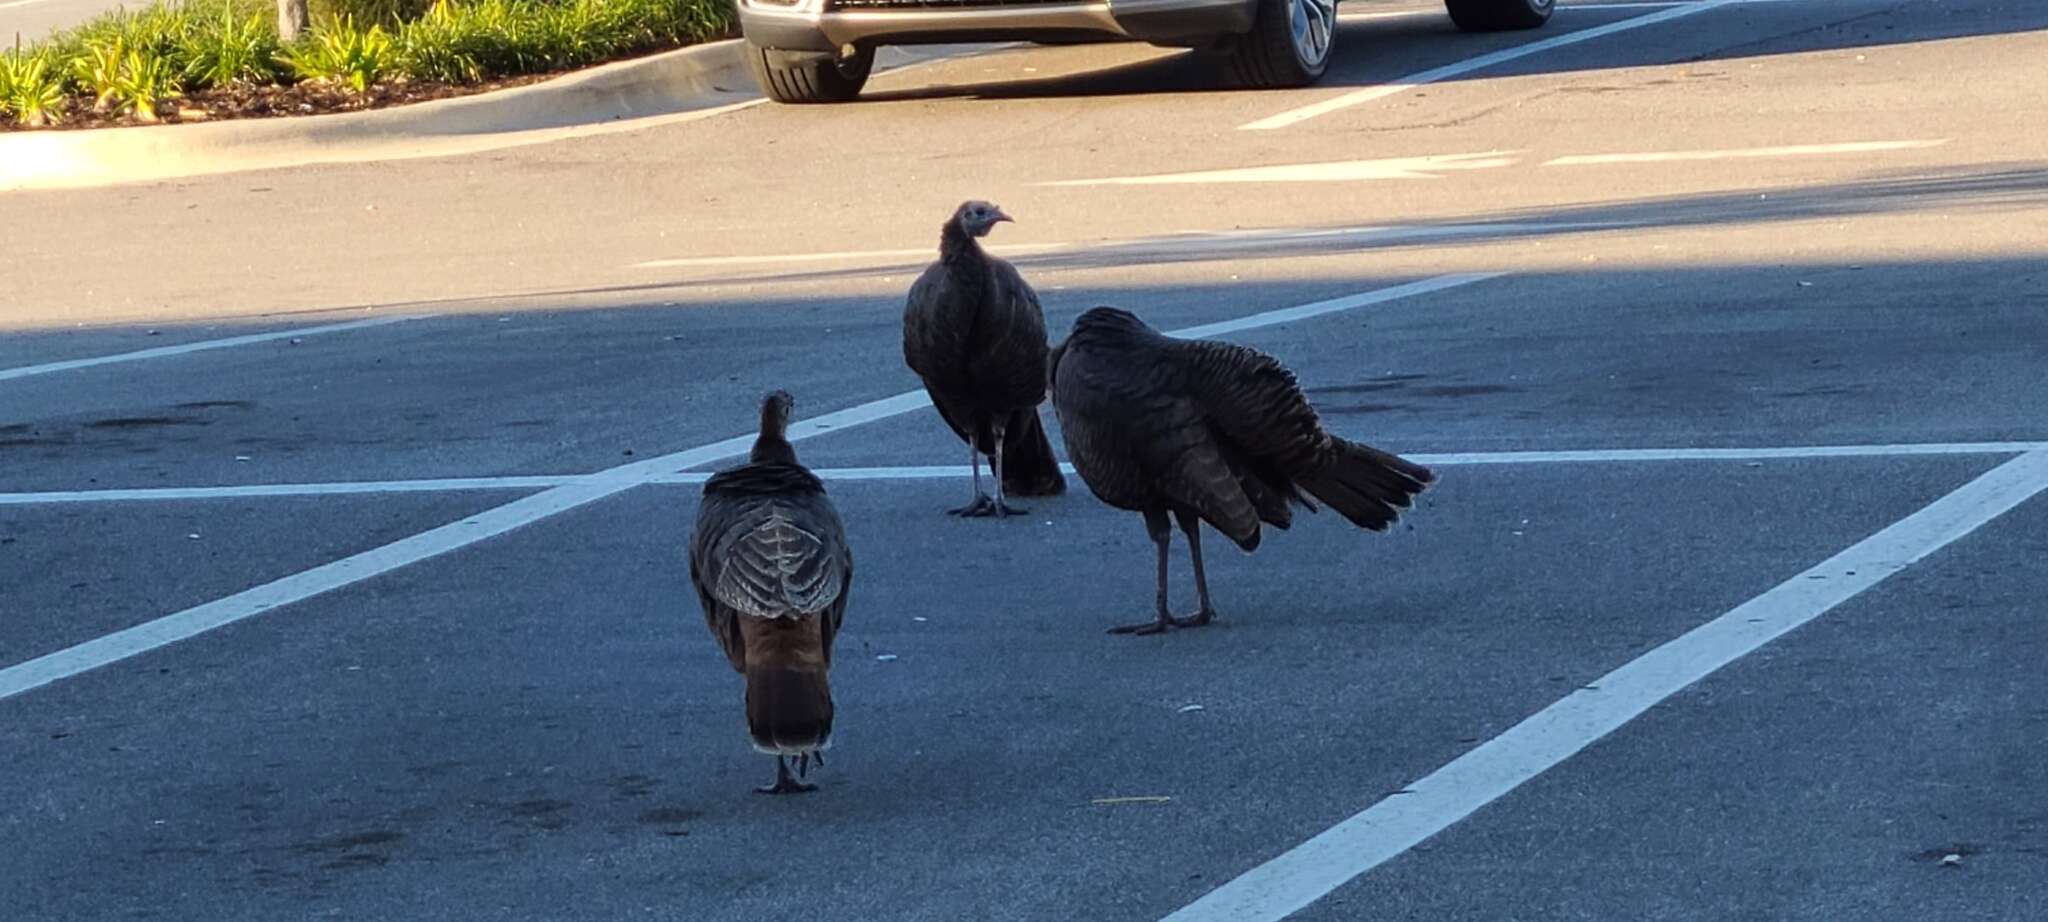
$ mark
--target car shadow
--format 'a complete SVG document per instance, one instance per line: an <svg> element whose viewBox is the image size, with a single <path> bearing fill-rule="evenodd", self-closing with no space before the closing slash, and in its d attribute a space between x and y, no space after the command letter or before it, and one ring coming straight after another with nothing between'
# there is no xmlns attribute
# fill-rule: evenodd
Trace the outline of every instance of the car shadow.
<svg viewBox="0 0 2048 922"><path fill-rule="evenodd" d="M1755 20L1726 34L1727 41L1699 51L1675 52L1671 42L1602 40L1561 53L1535 54L1434 81L1445 82L1527 75L1585 73L1678 63L1694 63L1926 43L1975 37L2048 30L2048 3L1940 9L1941 16L1927 15L1927 4L1772 4L1730 6L1702 16L1741 15ZM1637 7L1598 10L1582 7L1560 12L1546 27L1528 31L1476 34L1462 32L1443 14L1340 20L1332 65L1317 86L1326 89L1387 84L1440 65L1647 14ZM943 99L995 99L1133 96L1183 92L1209 92L1233 88L1220 53L1189 51L1072 74L979 82L946 82L865 92L860 101L874 103ZM1706 31L1713 22L1705 18L1676 24L1672 28Z"/></svg>

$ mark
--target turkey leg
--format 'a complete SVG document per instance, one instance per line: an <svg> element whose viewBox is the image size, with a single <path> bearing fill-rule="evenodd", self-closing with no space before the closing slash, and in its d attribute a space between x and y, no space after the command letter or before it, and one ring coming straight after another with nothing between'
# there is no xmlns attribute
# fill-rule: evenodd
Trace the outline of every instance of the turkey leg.
<svg viewBox="0 0 2048 922"><path fill-rule="evenodd" d="M816 791L816 785L799 782L789 771L789 756L777 755L777 781L773 785L754 788L757 793L768 794L784 794Z"/></svg>
<svg viewBox="0 0 2048 922"><path fill-rule="evenodd" d="M1108 630L1113 634L1135 634L1139 635L1159 633L1175 626L1191 626L1206 622L1206 617L1200 620L1176 618L1170 614L1168 587L1168 561L1171 532L1166 512L1162 510L1147 510L1144 514L1147 529L1157 548L1156 615L1152 621L1114 627Z"/></svg>
<svg viewBox="0 0 2048 922"><path fill-rule="evenodd" d="M970 464L973 474L972 484L973 498L968 505L948 510L949 515L965 517L974 517L991 515L992 501L982 490L980 483L980 454L971 438L968 443L970 458Z"/></svg>
<svg viewBox="0 0 2048 922"><path fill-rule="evenodd" d="M1197 610L1192 616L1174 621L1176 625L1189 627L1205 625L1211 622L1215 616L1207 586L1200 539L1200 519L1192 513L1184 510L1176 510L1176 517L1190 547L1193 573L1199 601ZM1162 593L1162 612L1164 609L1164 598Z"/></svg>
<svg viewBox="0 0 2048 922"><path fill-rule="evenodd" d="M992 429L995 451L990 456L990 465L994 481L994 493L993 514L998 517L1025 514L1027 509L1011 506L1005 502L1002 465L1007 429L1005 425L998 423Z"/></svg>
<svg viewBox="0 0 2048 922"><path fill-rule="evenodd" d="M1001 457L1006 427L997 425L992 428L993 443L996 449L989 457L989 463L995 482L993 500L981 490L979 478L980 454L973 439L969 442L971 466L974 472L973 486L974 498L968 505L948 511L954 515L965 517L998 517L1023 514L1029 510L1008 505L1004 502Z"/></svg>

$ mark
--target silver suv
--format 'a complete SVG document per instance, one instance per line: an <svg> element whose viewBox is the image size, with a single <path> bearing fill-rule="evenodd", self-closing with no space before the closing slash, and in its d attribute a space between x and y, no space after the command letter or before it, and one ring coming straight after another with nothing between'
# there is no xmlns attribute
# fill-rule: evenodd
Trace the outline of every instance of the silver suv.
<svg viewBox="0 0 2048 922"><path fill-rule="evenodd" d="M1030 41L1053 43L1105 40L1136 40L1162 46L1200 48L1224 52L1239 83L1253 87L1295 87L1315 83L1326 70L1334 36L1336 0L736 0L749 64L766 96L787 103L847 101L857 96L868 78L877 46L971 42ZM1555 0L1444 0L1451 17L1462 30L1479 31L1535 28L1549 20Z"/></svg>

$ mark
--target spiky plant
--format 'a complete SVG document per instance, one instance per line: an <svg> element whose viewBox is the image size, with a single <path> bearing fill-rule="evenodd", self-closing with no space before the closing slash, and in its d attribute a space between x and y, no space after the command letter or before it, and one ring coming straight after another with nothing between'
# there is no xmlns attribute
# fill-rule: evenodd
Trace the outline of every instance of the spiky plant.
<svg viewBox="0 0 2048 922"><path fill-rule="evenodd" d="M182 38L180 50L186 76L198 86L258 85L276 82L280 69L277 58L281 48L272 18L260 12L239 16L232 3L223 2L219 14L195 22Z"/></svg>
<svg viewBox="0 0 2048 922"><path fill-rule="evenodd" d="M311 39L286 54L286 60L294 72L303 79L334 82L346 86L360 97L387 74L393 63L393 42L380 26L373 25L367 30L357 28L352 18L344 17L316 30Z"/></svg>
<svg viewBox="0 0 2048 922"><path fill-rule="evenodd" d="M14 50L0 57L0 85L7 89L6 108L19 124L38 127L54 124L61 120L64 97L63 79L48 48L38 48L32 53L25 53L17 46Z"/></svg>
<svg viewBox="0 0 2048 922"><path fill-rule="evenodd" d="M140 120L149 123L160 122L159 110L163 102L183 96L178 69L167 55L132 48L125 57L114 87L114 97L124 111L130 111Z"/></svg>
<svg viewBox="0 0 2048 922"><path fill-rule="evenodd" d="M92 112L107 112L114 101L128 47L124 36L118 33L89 40L80 54L71 60L72 77L93 97Z"/></svg>

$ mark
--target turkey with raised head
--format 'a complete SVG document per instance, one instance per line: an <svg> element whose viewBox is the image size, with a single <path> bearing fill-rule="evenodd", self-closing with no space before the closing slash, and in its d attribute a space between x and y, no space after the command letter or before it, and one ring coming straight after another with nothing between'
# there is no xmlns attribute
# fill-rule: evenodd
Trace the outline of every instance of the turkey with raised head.
<svg viewBox="0 0 2048 922"><path fill-rule="evenodd" d="M759 434L746 464L716 473L706 482L688 552L691 576L710 631L745 682L745 716L754 748L777 757L777 783L756 790L777 794L815 790L803 780L829 743L834 711L828 676L834 643L848 599L854 568L841 520L818 478L800 464L786 436L793 400L785 391L774 391L763 400Z"/></svg>
<svg viewBox="0 0 2048 922"><path fill-rule="evenodd" d="M1435 477L1428 469L1381 450L1329 435L1288 369L1270 355L1248 347L1216 341L1175 339L1161 334L1127 311L1098 306L1077 317L1070 335L1051 355L1051 393L1070 460L1091 491L1107 505L1140 512L1157 549L1157 608L1155 620L1113 629L1112 633L1153 633L1175 626L1198 626L1215 618L1204 573L1199 527L1205 521L1249 552L1259 546L1262 522L1285 530L1291 522L1290 502L1314 511L1317 498L1360 527L1384 531ZM1167 564L1171 515L1189 543L1199 607L1192 616L1176 617L1168 609Z"/></svg>
<svg viewBox="0 0 2048 922"><path fill-rule="evenodd" d="M942 227L938 260L926 268L909 291L903 318L903 353L907 365L918 374L942 419L969 446L973 491L971 503L948 511L961 516L1005 516L1027 511L1006 504L1006 494L1041 496L1063 493L1066 484L1036 408L1046 396L1047 337L1041 306L1033 289L1009 262L986 253L978 242L995 224L1013 220L998 207L981 200L962 203ZM993 499L981 487L980 458L988 456L994 483Z"/></svg>

